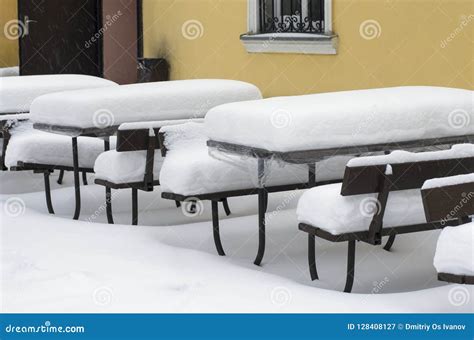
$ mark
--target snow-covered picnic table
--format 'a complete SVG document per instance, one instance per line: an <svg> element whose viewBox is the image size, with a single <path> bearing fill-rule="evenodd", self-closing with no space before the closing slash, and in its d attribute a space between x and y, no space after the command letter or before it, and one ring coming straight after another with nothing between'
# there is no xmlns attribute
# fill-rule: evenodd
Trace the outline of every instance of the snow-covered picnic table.
<svg viewBox="0 0 474 340"><path fill-rule="evenodd" d="M259 193L259 249L255 263L259 265L263 257L265 242L265 211L267 198L266 185L266 161L272 158L291 163L308 164L310 182L316 185L315 163L335 156L346 155L358 155L366 153L430 147L438 145L450 145L474 142L474 91L439 87L411 86L317 94L298 96L273 98L222 105L213 109L206 115L205 122L209 138L208 144L211 152L216 154L223 153L254 157L258 159L257 169Z"/></svg>

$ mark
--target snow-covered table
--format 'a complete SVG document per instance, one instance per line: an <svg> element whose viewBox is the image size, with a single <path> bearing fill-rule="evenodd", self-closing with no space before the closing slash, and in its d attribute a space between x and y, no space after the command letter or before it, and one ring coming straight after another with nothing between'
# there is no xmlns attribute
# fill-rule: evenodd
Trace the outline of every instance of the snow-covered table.
<svg viewBox="0 0 474 340"><path fill-rule="evenodd" d="M115 133L120 125L124 123L151 121L162 121L203 118L211 108L226 103L261 99L261 93L259 89L251 84L239 81L215 79L195 79L189 80L150 83L126 85L108 89L80 90L46 95L38 98L31 104L31 118L36 129L72 136L72 144L76 193L76 207L74 219L78 219L80 212L80 199L77 136L94 136L107 138ZM110 203L107 207L107 215L110 221L112 216ZM110 188L106 187L106 201L110 202Z"/></svg>
<svg viewBox="0 0 474 340"><path fill-rule="evenodd" d="M267 194L265 188L265 162L270 159L276 159L291 163L308 164L310 182L315 183L315 162L339 155L357 155L373 152L389 152L393 150L432 147L438 145L452 145L474 141L474 92L459 88L421 87L400 87L339 92L287 97L282 97L222 105L209 111L205 119L205 123L210 139L207 143L212 152L229 153L258 158L259 200L259 249L255 263L259 265L264 255L265 237L265 203Z"/></svg>
<svg viewBox="0 0 474 340"><path fill-rule="evenodd" d="M0 77L0 115L22 113L26 113L30 112L30 108L33 101L40 96L57 92L90 88L92 89L108 87L115 87L119 85L111 81L96 77L83 75L39 75L37 76L22 76Z"/></svg>

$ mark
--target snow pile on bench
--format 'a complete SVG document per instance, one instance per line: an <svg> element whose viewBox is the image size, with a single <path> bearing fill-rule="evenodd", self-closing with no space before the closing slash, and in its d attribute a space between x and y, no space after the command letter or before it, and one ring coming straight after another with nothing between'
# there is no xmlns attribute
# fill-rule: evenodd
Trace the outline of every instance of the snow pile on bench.
<svg viewBox="0 0 474 340"><path fill-rule="evenodd" d="M107 115L110 125L119 125L123 123L137 121L168 120L196 118L203 118L210 108L226 103L257 99L261 99L261 92L253 85L239 81L225 80L186 80L178 81L125 85L115 88L92 90L71 91L67 93L52 94L39 98L32 103L31 113L33 122L49 125L82 128L93 128L97 126L97 115Z"/></svg>
<svg viewBox="0 0 474 340"><path fill-rule="evenodd" d="M257 163L255 159L229 155L224 158L216 158L210 155L206 144L207 140L206 129L203 124L187 123L187 124L163 127L160 131L166 133L165 144L168 150L160 175L160 181L162 192L171 193L186 196L192 196L236 190L242 190L253 189L257 187ZM275 161L268 161L267 166L267 177L265 181L265 186L272 186L308 183L308 167L303 165L297 165L281 164ZM317 164L317 180L341 179L343 175L345 165L348 160L348 157L338 157Z"/></svg>
<svg viewBox="0 0 474 340"><path fill-rule="evenodd" d="M338 235L351 232L368 231L374 214L378 211L377 194L368 194L349 196L343 196L340 194L341 190L341 184L334 184L313 188L304 193L299 201L297 209L297 216L299 222L308 224L324 230L334 235ZM426 223L421 194L419 189L414 190L394 191L389 194L383 222L385 228L402 225L413 224Z"/></svg>
<svg viewBox="0 0 474 340"><path fill-rule="evenodd" d="M18 166L18 162L45 165L66 166L73 167L72 150L72 143L70 137L45 132L33 129L31 122L27 121L19 124L10 130L11 136L6 152L5 159L5 165L9 168ZM96 159L104 150L104 143L102 139L87 137L78 137L79 162L79 166L85 168L92 169ZM114 147L115 138L110 145Z"/></svg>
<svg viewBox="0 0 474 340"><path fill-rule="evenodd" d="M442 273L458 275L474 276L474 223L470 223L459 226L446 228L442 231L438 240L435 257L434 258L434 265L438 273Z"/></svg>
<svg viewBox="0 0 474 340"><path fill-rule="evenodd" d="M358 167L379 165L388 164L395 164L415 162L432 161L452 159L471 157L474 157L474 144L458 144L453 146L448 150L425 152L420 152L418 153L398 150L391 153L391 154L380 156L370 156L351 159L346 166L350 167Z"/></svg>
<svg viewBox="0 0 474 340"><path fill-rule="evenodd" d="M19 76L19 67L17 66L12 67L0 68L0 77L8 77Z"/></svg>
<svg viewBox="0 0 474 340"><path fill-rule="evenodd" d="M474 134L474 91L436 87L396 87L390 88L339 92L277 98L222 105L211 110L206 117L206 124L211 140L248 146L276 152L287 152L406 141L466 135Z"/></svg>
<svg viewBox="0 0 474 340"><path fill-rule="evenodd" d="M111 81L96 77L83 75L40 75L36 76L0 77L0 113L14 113L29 112L33 100L40 96L55 92L80 89L89 88L96 88L118 86L117 84Z"/></svg>
<svg viewBox="0 0 474 340"><path fill-rule="evenodd" d="M424 182L422 189L425 190L443 187L449 186L458 185L469 183L474 183L474 174L468 174L464 175L461 175L442 178L431 179L427 181Z"/></svg>

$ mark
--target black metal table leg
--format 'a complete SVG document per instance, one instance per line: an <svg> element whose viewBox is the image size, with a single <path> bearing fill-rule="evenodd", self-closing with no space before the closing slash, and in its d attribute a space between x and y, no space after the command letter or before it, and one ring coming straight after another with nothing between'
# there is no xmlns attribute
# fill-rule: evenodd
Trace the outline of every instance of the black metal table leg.
<svg viewBox="0 0 474 340"><path fill-rule="evenodd" d="M391 247L392 247L396 237L396 233L395 235L394 233L389 235L389 238L383 249L387 251L390 251Z"/></svg>
<svg viewBox="0 0 474 340"><path fill-rule="evenodd" d="M312 163L308 164L308 187L311 188L315 186L316 186L316 165L315 163Z"/></svg>
<svg viewBox="0 0 474 340"><path fill-rule="evenodd" d="M74 220L78 220L80 215L81 209L81 204L80 181L79 161L78 156L78 144L77 137L73 137L72 140L73 163L74 182L75 194L75 210L73 218Z"/></svg>
<svg viewBox="0 0 474 340"><path fill-rule="evenodd" d="M83 171L82 173L82 177L83 185L87 186L88 185L87 176L87 172Z"/></svg>
<svg viewBox="0 0 474 340"><path fill-rule="evenodd" d="M65 171L64 170L60 170L59 176L57 182L60 186L63 182L64 175Z"/></svg>
<svg viewBox="0 0 474 340"><path fill-rule="evenodd" d="M266 196L266 192L264 184L265 170L265 160L260 158L258 160L258 215L259 242L258 249L256 258L254 262L255 265L260 265L264 255L265 249L265 223L266 203L267 199Z"/></svg>
<svg viewBox="0 0 474 340"><path fill-rule="evenodd" d="M215 244L217 251L220 256L225 256L225 253L222 244L220 236L219 216L218 207L218 202L213 200L211 203L212 209L213 232L213 235Z"/></svg>
<svg viewBox="0 0 474 340"><path fill-rule="evenodd" d="M227 198L226 198L222 200L222 202L226 215L229 216L231 215L231 211L229 206Z"/></svg>
<svg viewBox="0 0 474 340"><path fill-rule="evenodd" d="M319 279L317 271L316 263L315 244L315 235L309 234L308 235L308 260L311 279L313 281Z"/></svg>
<svg viewBox="0 0 474 340"><path fill-rule="evenodd" d="M355 260L355 253L356 241L352 240L348 242L348 250L347 269L347 273L346 282L344 290L344 292L349 293L352 291L353 284L354 280Z"/></svg>
<svg viewBox="0 0 474 340"><path fill-rule="evenodd" d="M114 224L112 208L112 199L111 188L110 188L106 186L105 188L106 200L106 212L107 220L109 224ZM104 151L109 151L110 149L110 142L109 137L105 137L104 140Z"/></svg>
<svg viewBox="0 0 474 340"><path fill-rule="evenodd" d="M53 207L51 197L50 178L50 173L49 171L45 171L44 174L44 181L45 189L46 201L47 207L49 214L53 214L55 213Z"/></svg>
<svg viewBox="0 0 474 340"><path fill-rule="evenodd" d="M132 225L137 225L138 223L138 191L136 188L132 188Z"/></svg>

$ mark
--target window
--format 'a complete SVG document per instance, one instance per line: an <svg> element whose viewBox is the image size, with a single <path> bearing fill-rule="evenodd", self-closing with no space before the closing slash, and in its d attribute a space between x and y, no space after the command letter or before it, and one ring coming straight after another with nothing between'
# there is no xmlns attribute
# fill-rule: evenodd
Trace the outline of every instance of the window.
<svg viewBox="0 0 474 340"><path fill-rule="evenodd" d="M337 42L337 36L332 33L332 0L248 0L248 32L242 35L241 39L248 51L252 53L293 53L316 54L336 54Z"/></svg>

